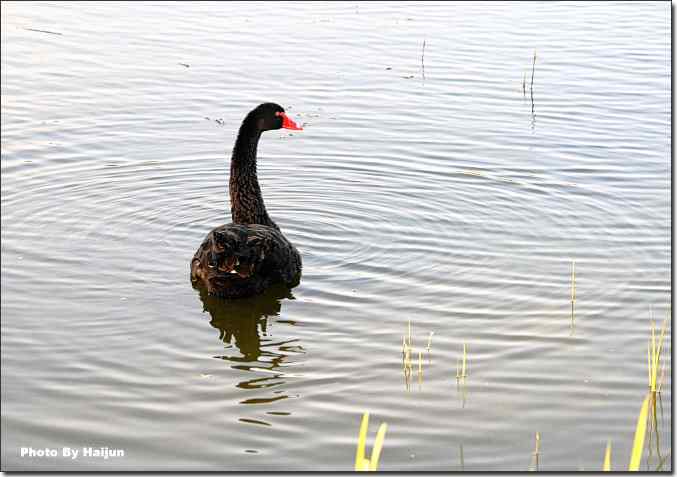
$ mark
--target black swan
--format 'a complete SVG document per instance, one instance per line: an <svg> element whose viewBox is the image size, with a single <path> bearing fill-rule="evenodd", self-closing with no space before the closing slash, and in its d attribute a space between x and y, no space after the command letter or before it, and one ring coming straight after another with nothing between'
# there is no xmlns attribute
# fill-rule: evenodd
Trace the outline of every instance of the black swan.
<svg viewBox="0 0 677 477"><path fill-rule="evenodd" d="M194 284L205 288L209 295L225 298L239 298L259 294L275 283L281 283L291 288L299 283L302 265L300 253L283 235L266 211L257 177L256 167L258 142L262 132L281 128L301 130L286 114L282 107L274 103L265 103L258 106L247 115L241 125L232 154L229 186L232 222L213 229L200 246L191 261L191 279Z"/></svg>

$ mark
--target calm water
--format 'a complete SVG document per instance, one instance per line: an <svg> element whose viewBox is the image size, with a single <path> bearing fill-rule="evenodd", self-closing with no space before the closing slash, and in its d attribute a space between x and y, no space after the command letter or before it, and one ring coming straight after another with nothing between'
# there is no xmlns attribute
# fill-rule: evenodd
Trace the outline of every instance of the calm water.
<svg viewBox="0 0 677 477"><path fill-rule="evenodd" d="M325 4L48 4L2 3L2 461L4 470L36 469L351 470L361 412L371 411L370 443L380 422L389 423L381 464L384 470L528 470L537 431L541 436L540 470L599 470L607 440L612 442L614 469L627 467L637 415L647 387L646 350L651 314L662 321L670 301L670 3L597 3ZM259 174L269 213L303 254L304 274L300 287L230 304L201 297L189 282L189 260L208 230L229 220L227 194L228 162L235 134L245 113L262 101L280 102L306 130L265 132L259 148ZM20 447L103 447L125 449L124 459L21 458ZM671 383L667 372L658 444L643 468L658 468L657 450L670 457ZM404 379L401 342L411 319L415 356L411 383ZM464 388L457 387L456 368L464 343L468 346L469 374ZM576 307L571 320L571 262L576 268ZM530 100L531 67L535 48L538 54ZM423 351L422 376L418 378L418 350Z"/></svg>

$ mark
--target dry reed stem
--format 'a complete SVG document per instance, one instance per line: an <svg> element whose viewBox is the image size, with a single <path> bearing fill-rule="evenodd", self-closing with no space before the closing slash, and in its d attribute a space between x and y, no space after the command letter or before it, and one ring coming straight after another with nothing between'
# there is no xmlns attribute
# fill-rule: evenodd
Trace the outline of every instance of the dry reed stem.
<svg viewBox="0 0 677 477"><path fill-rule="evenodd" d="M422 71L422 79L425 80L425 75L424 56L425 52L426 40L424 39L422 47L421 61Z"/></svg>
<svg viewBox="0 0 677 477"><path fill-rule="evenodd" d="M535 449L532 455L533 456L534 466L532 470L538 471L539 469L540 443L540 434L541 433L537 432L535 438Z"/></svg>

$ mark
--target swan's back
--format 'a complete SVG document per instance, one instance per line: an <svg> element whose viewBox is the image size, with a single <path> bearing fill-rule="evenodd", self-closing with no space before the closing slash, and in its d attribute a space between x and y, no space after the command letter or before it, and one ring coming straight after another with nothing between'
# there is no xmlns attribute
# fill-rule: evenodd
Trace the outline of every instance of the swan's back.
<svg viewBox="0 0 677 477"><path fill-rule="evenodd" d="M258 224L228 224L213 229L207 236L195 254L191 262L191 280L195 283L203 285L209 294L226 298L238 298L260 293L274 283L282 283L289 287L293 287L298 283L301 272L301 257L297 250L282 234L277 228Z"/></svg>

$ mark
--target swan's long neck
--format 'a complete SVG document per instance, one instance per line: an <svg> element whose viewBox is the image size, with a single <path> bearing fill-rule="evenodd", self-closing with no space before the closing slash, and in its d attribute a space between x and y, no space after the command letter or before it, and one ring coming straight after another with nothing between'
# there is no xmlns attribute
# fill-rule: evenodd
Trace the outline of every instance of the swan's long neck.
<svg viewBox="0 0 677 477"><path fill-rule="evenodd" d="M232 222L238 224L260 224L278 228L276 224L271 220L266 210L262 196L257 176L256 164L257 158L257 148L261 131L254 122L248 116L243 123L239 131L232 154L231 163L229 188L231 204Z"/></svg>

